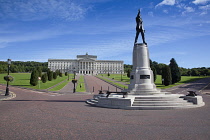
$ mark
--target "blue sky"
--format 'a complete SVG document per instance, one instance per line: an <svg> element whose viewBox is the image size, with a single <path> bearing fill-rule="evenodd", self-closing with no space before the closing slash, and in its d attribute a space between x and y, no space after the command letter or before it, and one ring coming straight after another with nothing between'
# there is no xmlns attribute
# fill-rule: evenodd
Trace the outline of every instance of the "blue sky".
<svg viewBox="0 0 210 140"><path fill-rule="evenodd" d="M210 57L210 0L0 0L0 61L5 61L9 58L15 61L32 61L47 62L48 58L63 59L75 59L77 55L88 53L88 54L97 55L99 60L123 60L125 64L132 64L132 53L135 34L135 19L138 9L141 8L141 16L144 22L145 34L146 41L148 44L151 59L160 63L168 64L171 58L175 58L179 66L187 68L202 67L210 67L209 63ZM138 42L142 42L140 36Z"/></svg>

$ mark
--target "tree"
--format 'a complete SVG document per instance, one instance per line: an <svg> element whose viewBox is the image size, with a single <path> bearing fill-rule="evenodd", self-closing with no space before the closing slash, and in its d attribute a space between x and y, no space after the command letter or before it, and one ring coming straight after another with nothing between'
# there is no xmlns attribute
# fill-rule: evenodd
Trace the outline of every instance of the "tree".
<svg viewBox="0 0 210 140"><path fill-rule="evenodd" d="M191 75L194 76L198 76L199 74L198 70L196 69L192 69L191 71Z"/></svg>
<svg viewBox="0 0 210 140"><path fill-rule="evenodd" d="M124 72L127 73L129 69L131 72L132 66L133 65L126 64L124 64Z"/></svg>
<svg viewBox="0 0 210 140"><path fill-rule="evenodd" d="M37 69L39 77L43 76L42 75L42 71L41 67L37 67Z"/></svg>
<svg viewBox="0 0 210 140"><path fill-rule="evenodd" d="M60 70L56 70L55 73L56 71L57 77L60 73Z"/></svg>
<svg viewBox="0 0 210 140"><path fill-rule="evenodd" d="M44 73L41 78L42 82L45 83L47 82L47 73Z"/></svg>
<svg viewBox="0 0 210 140"><path fill-rule="evenodd" d="M151 68L153 72L154 82L156 81L157 77L157 73L155 67L153 67Z"/></svg>
<svg viewBox="0 0 210 140"><path fill-rule="evenodd" d="M169 66L165 65L162 69L162 79L164 79L164 85L167 86L171 84L172 82L171 71Z"/></svg>
<svg viewBox="0 0 210 140"><path fill-rule="evenodd" d="M61 72L59 73L59 77L62 77L63 76Z"/></svg>
<svg viewBox="0 0 210 140"><path fill-rule="evenodd" d="M37 70L35 69L34 69L31 74L30 83L32 86L36 86L38 83L38 79L39 75Z"/></svg>
<svg viewBox="0 0 210 140"><path fill-rule="evenodd" d="M107 75L109 78L110 74L110 73L108 73Z"/></svg>
<svg viewBox="0 0 210 140"><path fill-rule="evenodd" d="M127 72L127 77L131 78L130 77L130 71L132 70L128 69Z"/></svg>
<svg viewBox="0 0 210 140"><path fill-rule="evenodd" d="M209 75L209 71L210 72L208 69L204 69L206 70L203 70L203 74L201 74L205 76Z"/></svg>
<svg viewBox="0 0 210 140"><path fill-rule="evenodd" d="M190 68L187 72L187 76L191 76L191 71Z"/></svg>
<svg viewBox="0 0 210 140"><path fill-rule="evenodd" d="M48 76L48 80L51 81L52 81L53 77L53 71L49 71L48 74L49 72Z"/></svg>
<svg viewBox="0 0 210 140"><path fill-rule="evenodd" d="M174 58L173 57L170 61L169 68L170 66L172 80L172 84L179 82L181 79L181 75L180 70Z"/></svg>
<svg viewBox="0 0 210 140"><path fill-rule="evenodd" d="M11 65L10 70L12 73L17 72L32 72L34 68L39 67L40 67L42 71L46 72L48 63L47 62L41 63L43 62L35 62L31 61L25 62L17 61L13 61ZM7 70L7 62L4 62L0 61L0 74L3 70L4 73L4 67L5 65Z"/></svg>
<svg viewBox="0 0 210 140"><path fill-rule="evenodd" d="M164 66L165 68L165 64L161 63L160 63L156 65L155 66L156 70L158 75L162 75L162 70Z"/></svg>
<svg viewBox="0 0 210 140"><path fill-rule="evenodd" d="M154 65L155 64L158 63L154 61L154 64L151 59L150 60L150 67L153 72L154 82L155 82L157 75L156 77L157 73L156 69Z"/></svg>
<svg viewBox="0 0 210 140"><path fill-rule="evenodd" d="M65 76L68 76L68 72L65 72Z"/></svg>
<svg viewBox="0 0 210 140"><path fill-rule="evenodd" d="M57 79L57 73L55 72L53 72L53 79Z"/></svg>

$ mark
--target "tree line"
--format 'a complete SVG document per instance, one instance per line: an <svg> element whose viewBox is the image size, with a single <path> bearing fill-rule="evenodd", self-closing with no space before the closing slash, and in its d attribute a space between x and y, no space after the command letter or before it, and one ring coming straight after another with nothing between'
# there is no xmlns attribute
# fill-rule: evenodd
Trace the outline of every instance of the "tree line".
<svg viewBox="0 0 210 140"><path fill-rule="evenodd" d="M12 61L12 64L10 66L10 72L14 73L21 72L31 72L35 69L34 68L40 67L38 68L41 68L43 72L47 72L48 66L48 62L39 62L29 61L25 62L19 61ZM0 62L0 73L6 73L8 68L8 66L7 62L1 61Z"/></svg>
<svg viewBox="0 0 210 140"><path fill-rule="evenodd" d="M179 67L181 74L181 76L210 76L210 67L206 68L208 67L191 68L192 69L188 68ZM158 75L162 75L162 70L163 68L166 64L155 62L157 61L151 61L150 59L150 66L151 68L155 68L155 70L157 74ZM127 73L132 70L132 65L126 64L124 64L124 72Z"/></svg>
<svg viewBox="0 0 210 140"><path fill-rule="evenodd" d="M153 72L154 76L154 82L156 79L156 75L162 75L162 81L164 85L168 85L176 83L180 81L181 80L181 76L210 76L210 67L208 68L204 67L198 68L186 69L188 68L179 67L174 58L173 57L170 61L170 64L168 65L161 63L159 63L155 61L150 60L150 66ZM125 64L124 66L124 70L128 77L130 76L130 72L132 69L132 65L129 65Z"/></svg>
<svg viewBox="0 0 210 140"><path fill-rule="evenodd" d="M58 76L61 77L64 75L59 71L61 70L57 70L54 72L49 69L47 69L47 72L43 72L41 68L39 67L36 68L31 72L30 85L35 86L37 85L39 80L40 80L44 83L46 83L48 81L56 80ZM66 77L68 73L66 71L65 75Z"/></svg>
<svg viewBox="0 0 210 140"><path fill-rule="evenodd" d="M205 67L188 69L187 68L179 67L178 66L174 58L173 57L170 61L170 64L168 65L154 61L150 60L150 66L154 74L154 80L156 80L156 75L162 75L165 84L171 84L175 83L180 80L180 76L210 76L210 67L208 68ZM50 81L54 78L55 79L57 73L58 76L60 74L57 69L56 74L54 73L48 69L48 62L41 62L29 61L25 62L19 61L12 61L12 63L10 66L10 72L14 73L21 72L29 72L34 75L37 75L35 71L35 70L38 71L39 75L38 77L43 77L40 79L44 80L43 83L46 81ZM0 73L6 73L8 68L8 66L7 62L1 61L0 62ZM128 78L132 69L132 65L130 65L124 64L124 72L127 73ZM45 73L45 77L41 74L39 73ZM164 74L169 73L166 75Z"/></svg>

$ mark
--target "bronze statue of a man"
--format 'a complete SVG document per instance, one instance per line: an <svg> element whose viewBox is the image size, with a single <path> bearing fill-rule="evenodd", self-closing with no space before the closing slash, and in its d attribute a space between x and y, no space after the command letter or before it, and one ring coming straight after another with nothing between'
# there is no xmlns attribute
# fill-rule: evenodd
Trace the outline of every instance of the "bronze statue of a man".
<svg viewBox="0 0 210 140"><path fill-rule="evenodd" d="M138 13L136 17L136 33L135 42L133 43L137 43L138 38L140 31L141 33L142 39L144 44L147 44L145 41L144 33L145 31L143 27L143 21L140 16L140 10L138 10Z"/></svg>

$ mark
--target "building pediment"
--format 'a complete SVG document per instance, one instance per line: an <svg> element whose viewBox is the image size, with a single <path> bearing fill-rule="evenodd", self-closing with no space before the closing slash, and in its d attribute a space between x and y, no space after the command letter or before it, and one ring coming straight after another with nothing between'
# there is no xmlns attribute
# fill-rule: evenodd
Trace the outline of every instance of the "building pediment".
<svg viewBox="0 0 210 140"><path fill-rule="evenodd" d="M89 58L82 58L84 59L79 59L79 62L94 62L96 60Z"/></svg>
<svg viewBox="0 0 210 140"><path fill-rule="evenodd" d="M88 53L85 54L87 55L77 55L77 59L79 60L84 59L89 59L96 60L97 58L97 56L95 55L88 55Z"/></svg>

